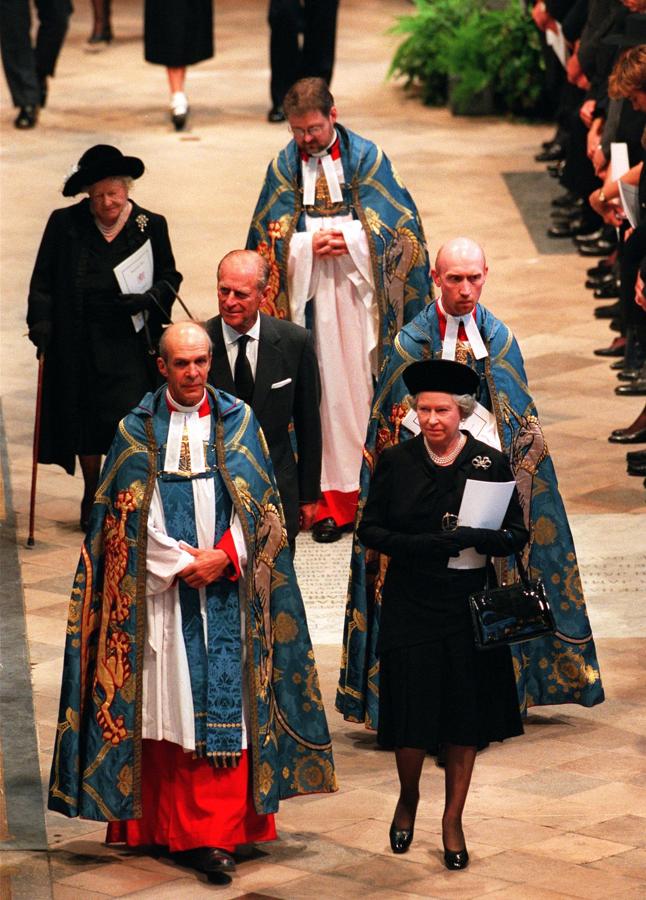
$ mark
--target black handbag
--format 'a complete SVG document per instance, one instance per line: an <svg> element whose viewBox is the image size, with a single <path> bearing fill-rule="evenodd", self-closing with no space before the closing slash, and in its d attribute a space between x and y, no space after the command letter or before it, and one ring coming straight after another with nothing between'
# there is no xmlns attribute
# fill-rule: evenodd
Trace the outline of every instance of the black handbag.
<svg viewBox="0 0 646 900"><path fill-rule="evenodd" d="M476 648L482 650L531 640L549 635L556 631L555 620L546 595L544 584L540 579L530 580L517 553L516 560L520 580L514 584L497 587L489 587L489 567L488 565L485 587L483 591L471 594L468 599L472 620Z"/></svg>

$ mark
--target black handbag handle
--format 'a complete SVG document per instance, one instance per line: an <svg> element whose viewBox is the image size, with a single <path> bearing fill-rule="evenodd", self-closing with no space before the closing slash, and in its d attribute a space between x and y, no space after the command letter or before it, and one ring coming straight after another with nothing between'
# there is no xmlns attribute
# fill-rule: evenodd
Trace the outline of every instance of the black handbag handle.
<svg viewBox="0 0 646 900"><path fill-rule="evenodd" d="M525 588L529 590L529 580L527 571L524 566L521 555L516 551L514 554L515 561L520 580ZM487 557L486 565L485 588L488 592L490 588L489 572L493 561L493 557Z"/></svg>

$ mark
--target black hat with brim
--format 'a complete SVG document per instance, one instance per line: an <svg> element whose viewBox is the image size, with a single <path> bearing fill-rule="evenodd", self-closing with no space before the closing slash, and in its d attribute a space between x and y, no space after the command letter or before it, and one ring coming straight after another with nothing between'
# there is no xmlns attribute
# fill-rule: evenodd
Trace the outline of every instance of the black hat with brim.
<svg viewBox="0 0 646 900"><path fill-rule="evenodd" d="M615 46L623 48L627 48L646 44L646 14L636 13L627 16L624 21L624 29L623 33L616 33L608 35L601 40L603 44Z"/></svg>
<svg viewBox="0 0 646 900"><path fill-rule="evenodd" d="M436 359L418 361L408 366L404 371L402 376L405 384L411 394L415 395L424 392L437 392L460 395L465 394L475 395L479 385L479 375L468 366L451 360Z"/></svg>
<svg viewBox="0 0 646 900"><path fill-rule="evenodd" d="M143 161L135 157L124 156L119 149L110 145L95 145L86 151L80 159L74 171L67 179L62 190L63 196L69 197L74 196L90 186L106 178L124 176L136 179L142 175L145 169Z"/></svg>

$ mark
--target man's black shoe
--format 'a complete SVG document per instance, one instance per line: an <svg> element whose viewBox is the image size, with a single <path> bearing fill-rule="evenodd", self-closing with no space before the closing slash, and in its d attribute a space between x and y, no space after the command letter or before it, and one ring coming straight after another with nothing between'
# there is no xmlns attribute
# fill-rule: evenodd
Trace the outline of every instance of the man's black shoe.
<svg viewBox="0 0 646 900"><path fill-rule="evenodd" d="M594 311L595 318L600 319L612 319L621 313L621 306L619 302L616 303L608 305L596 307Z"/></svg>
<svg viewBox="0 0 646 900"><path fill-rule="evenodd" d="M646 379L642 379L620 385L615 388L615 393L619 396L646 396Z"/></svg>
<svg viewBox="0 0 646 900"><path fill-rule="evenodd" d="M285 121L286 117L282 107L272 106L267 114L267 118L268 122L273 123L281 123Z"/></svg>
<svg viewBox="0 0 646 900"><path fill-rule="evenodd" d="M551 162L561 160L565 158L565 148L558 142L554 141L547 147L537 154L536 154L534 158L536 162Z"/></svg>
<svg viewBox="0 0 646 900"><path fill-rule="evenodd" d="M615 280L602 285L593 291L593 297L596 299L609 299L619 297L619 287Z"/></svg>
<svg viewBox="0 0 646 900"><path fill-rule="evenodd" d="M547 172L553 177L557 179L561 177L563 173L565 168L565 164L564 160L558 160L560 161L548 164L547 168Z"/></svg>
<svg viewBox="0 0 646 900"><path fill-rule="evenodd" d="M176 852L172 854L175 860L182 866L188 866L205 873L218 872L222 872L229 873L235 871L236 865L235 861L230 854L223 850L213 847L202 847L189 850Z"/></svg>
<svg viewBox="0 0 646 900"><path fill-rule="evenodd" d="M583 224L580 218L575 218L575 219L554 224L547 229L547 235L552 238L572 238L579 234Z"/></svg>
<svg viewBox="0 0 646 900"><path fill-rule="evenodd" d="M607 272L609 273L588 278L585 282L585 286L587 289L594 290L609 284L617 282L613 272Z"/></svg>
<svg viewBox="0 0 646 900"><path fill-rule="evenodd" d="M605 256L614 249L616 245L616 241L611 242L606 239L600 239L597 241L577 247L579 254L585 257Z"/></svg>
<svg viewBox="0 0 646 900"><path fill-rule="evenodd" d="M595 356L604 357L612 357L623 358L625 354L626 340L624 337L616 337L612 342L610 346L603 348L596 349L593 351Z"/></svg>
<svg viewBox="0 0 646 900"><path fill-rule="evenodd" d="M23 130L32 128L36 126L38 115L38 108L34 105L27 105L19 108L19 112L14 122L14 126L19 129Z"/></svg>
<svg viewBox="0 0 646 900"><path fill-rule="evenodd" d="M570 192L557 197L551 201L551 205L556 208L564 208L568 209L573 208L581 208L584 204L584 199Z"/></svg>
<svg viewBox="0 0 646 900"><path fill-rule="evenodd" d="M331 543L339 540L342 536L344 529L338 526L332 517L328 517L315 523L311 529L312 537L315 542L322 543Z"/></svg>
<svg viewBox="0 0 646 900"><path fill-rule="evenodd" d="M634 382L643 379L643 368L641 365L636 368L627 368L629 369L622 368L617 375L618 380L625 382Z"/></svg>
<svg viewBox="0 0 646 900"><path fill-rule="evenodd" d="M586 271L587 276L592 278L611 273L614 267L614 263L606 259L601 259L597 265L589 268Z"/></svg>
<svg viewBox="0 0 646 900"><path fill-rule="evenodd" d="M603 228L598 228L591 231L587 231L579 234L575 236L575 240L577 244L581 244L590 243L596 241L602 237L603 233Z"/></svg>

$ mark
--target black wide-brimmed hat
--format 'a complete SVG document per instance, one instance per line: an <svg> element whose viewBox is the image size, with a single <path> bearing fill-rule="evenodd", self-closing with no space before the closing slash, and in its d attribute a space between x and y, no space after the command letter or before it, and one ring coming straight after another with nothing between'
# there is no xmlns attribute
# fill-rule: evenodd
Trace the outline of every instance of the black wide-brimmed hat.
<svg viewBox="0 0 646 900"><path fill-rule="evenodd" d="M413 363L405 369L402 376L405 384L411 394L415 395L421 392L438 392L452 394L475 394L479 385L479 376L475 371L466 365L450 360L436 359L434 360L424 360Z"/></svg>
<svg viewBox="0 0 646 900"><path fill-rule="evenodd" d="M127 176L136 179L142 175L145 169L143 161L136 157L124 156L119 149L113 146L100 144L92 147L83 154L73 172L67 179L63 187L62 194L67 197L76 195L86 188L105 178L123 176Z"/></svg>
<svg viewBox="0 0 646 900"><path fill-rule="evenodd" d="M639 13L635 13L627 16L624 21L624 29L623 33L613 33L601 39L603 44L626 48L646 44L646 14Z"/></svg>

